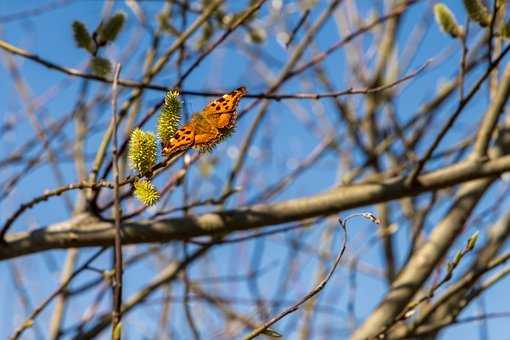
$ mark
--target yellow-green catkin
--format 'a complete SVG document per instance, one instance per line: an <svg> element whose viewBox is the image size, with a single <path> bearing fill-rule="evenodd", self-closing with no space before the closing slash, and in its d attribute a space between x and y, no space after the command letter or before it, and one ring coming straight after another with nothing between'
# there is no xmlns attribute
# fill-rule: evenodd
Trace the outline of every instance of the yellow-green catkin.
<svg viewBox="0 0 510 340"><path fill-rule="evenodd" d="M151 133L142 131L141 129L137 128L131 134L128 155L131 167L143 175L147 174L152 167L157 163L157 144L155 136Z"/></svg>
<svg viewBox="0 0 510 340"><path fill-rule="evenodd" d="M491 16L489 13L489 11L485 5L481 0L463 0L464 5L467 12L469 16L473 21L477 22L480 26L485 27L490 24Z"/></svg>
<svg viewBox="0 0 510 340"><path fill-rule="evenodd" d="M158 202L160 195L158 191L150 181L143 179L135 181L134 186L135 190L134 191L134 196L142 203L147 206L151 206Z"/></svg>
<svg viewBox="0 0 510 340"><path fill-rule="evenodd" d="M179 91L171 90L167 92L165 97L165 101L161 109L161 112L157 124L157 135L163 143L168 142L172 138L179 127L180 119L181 119L182 101L180 100Z"/></svg>
<svg viewBox="0 0 510 340"><path fill-rule="evenodd" d="M455 17L451 11L444 3L439 3L434 6L434 12L436 20L441 30L455 38L463 37L463 28L457 24Z"/></svg>

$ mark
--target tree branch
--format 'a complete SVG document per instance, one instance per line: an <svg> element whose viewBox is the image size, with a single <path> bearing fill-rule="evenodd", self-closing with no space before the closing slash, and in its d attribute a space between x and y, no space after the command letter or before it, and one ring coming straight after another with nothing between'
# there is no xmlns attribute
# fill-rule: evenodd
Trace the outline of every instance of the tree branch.
<svg viewBox="0 0 510 340"><path fill-rule="evenodd" d="M151 243L165 242L212 234L246 230L295 221L307 218L332 214L345 210L415 195L425 192L440 190L460 183L482 178L493 178L510 170L510 156L507 155L482 163L469 160L420 176L418 185L408 186L402 177L390 179L382 183L371 183L340 187L320 194L276 203L255 205L231 210L201 214L195 216L154 221L147 221L128 223L124 225L124 244ZM6 237L6 244L0 248L0 260L12 258L51 249L108 245L113 242L114 232L112 223L98 220L88 215L79 215L69 220L41 229L17 233Z"/></svg>

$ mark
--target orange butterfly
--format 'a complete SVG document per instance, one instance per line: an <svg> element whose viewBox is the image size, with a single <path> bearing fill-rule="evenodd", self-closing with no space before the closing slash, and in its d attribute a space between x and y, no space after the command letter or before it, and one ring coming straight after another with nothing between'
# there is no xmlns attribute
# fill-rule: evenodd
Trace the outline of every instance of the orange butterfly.
<svg viewBox="0 0 510 340"><path fill-rule="evenodd" d="M235 124L237 116L236 108L241 98L247 94L245 87L240 87L218 99L212 101L200 112L194 113L189 122L182 126L168 142L163 143L163 154L167 157L172 156L181 151L186 150L192 147L197 147L203 150L209 150L225 137L231 133Z"/></svg>

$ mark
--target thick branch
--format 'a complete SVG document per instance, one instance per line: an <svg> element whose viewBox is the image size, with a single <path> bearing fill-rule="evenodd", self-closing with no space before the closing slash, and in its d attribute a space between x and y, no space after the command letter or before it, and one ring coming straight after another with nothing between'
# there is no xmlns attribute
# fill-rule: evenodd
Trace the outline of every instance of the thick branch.
<svg viewBox="0 0 510 340"><path fill-rule="evenodd" d="M359 329L353 334L352 339L369 339L386 333L398 320L398 316L412 299L457 238L461 233L465 223L481 198L493 182L489 177L463 184L458 191L448 211L431 233L427 242L412 255L393 283L388 293ZM502 153L507 152L510 142L508 133L502 133L499 137L496 148L492 149L491 156L495 157Z"/></svg>
<svg viewBox="0 0 510 340"><path fill-rule="evenodd" d="M410 186L401 178L390 179L383 183L365 184L341 187L313 196L289 200L277 203L254 205L226 211L216 212L181 218L175 218L157 221L144 221L125 224L123 243L128 244L165 242L216 233L221 233L251 229L290 222L318 216L328 215L341 211L399 198L412 196L425 192L438 190L475 179L494 177L510 170L510 156L504 156L485 162L467 161L420 176L417 184ZM6 244L0 248L0 260L7 259L50 249L109 245L113 242L114 230L112 223L81 215L70 220L41 229L19 233L6 237Z"/></svg>
<svg viewBox="0 0 510 340"><path fill-rule="evenodd" d="M506 67L503 77L501 80L496 96L493 102L489 107L482 122L474 148L474 153L476 157L481 157L485 156L489 146L491 138L494 134L499 117L504 111L505 105L507 104L510 93L510 62Z"/></svg>

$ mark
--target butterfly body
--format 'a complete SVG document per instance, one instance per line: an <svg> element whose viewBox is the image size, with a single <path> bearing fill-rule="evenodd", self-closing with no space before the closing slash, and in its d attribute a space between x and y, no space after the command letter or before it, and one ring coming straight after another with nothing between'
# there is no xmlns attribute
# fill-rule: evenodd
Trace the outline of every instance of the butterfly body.
<svg viewBox="0 0 510 340"><path fill-rule="evenodd" d="M171 156L178 152L194 147L204 150L212 149L221 139L230 134L235 124L237 117L236 109L240 99L246 94L246 90L243 86L217 99L212 101L201 111L193 114L189 122L182 126L168 142L163 144L163 152L166 157Z"/></svg>

